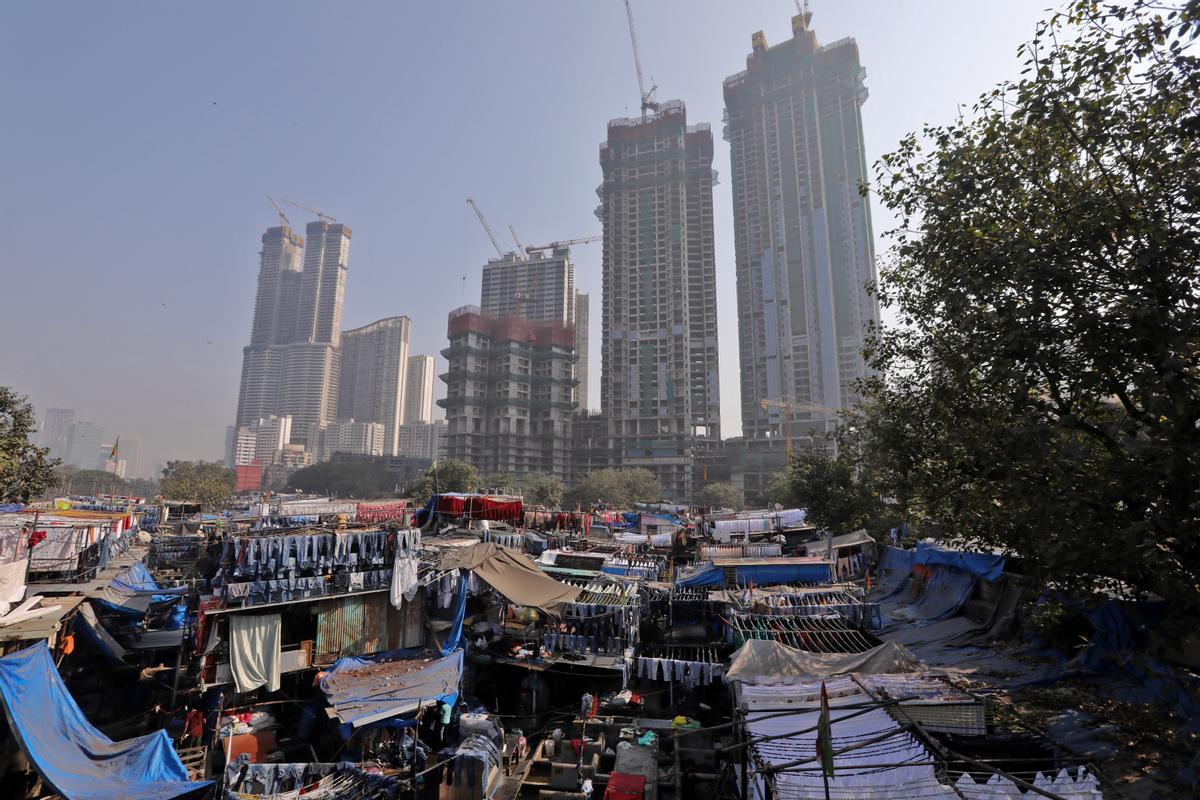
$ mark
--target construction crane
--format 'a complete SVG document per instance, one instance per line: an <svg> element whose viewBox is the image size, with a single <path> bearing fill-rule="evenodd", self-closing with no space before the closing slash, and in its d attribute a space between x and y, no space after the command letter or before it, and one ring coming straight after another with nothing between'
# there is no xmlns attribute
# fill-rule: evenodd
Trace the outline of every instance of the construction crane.
<svg viewBox="0 0 1200 800"><path fill-rule="evenodd" d="M520 255L525 252L525 247L520 240L512 225L508 225L508 229L514 242L517 246L517 254Z"/></svg>
<svg viewBox="0 0 1200 800"><path fill-rule="evenodd" d="M281 225L287 227L291 226L290 220L282 210L278 204L274 201L270 194L266 195L268 200L279 216Z"/></svg>
<svg viewBox="0 0 1200 800"><path fill-rule="evenodd" d="M473 198L469 197L465 200L471 207L478 218L492 244L501 258L503 258L505 254L498 241L496 234L479 208Z"/></svg>
<svg viewBox="0 0 1200 800"><path fill-rule="evenodd" d="M298 203L285 197L281 200L295 207L313 214L317 216L322 222L336 222L336 219L320 211L308 207Z"/></svg>
<svg viewBox="0 0 1200 800"><path fill-rule="evenodd" d="M600 241L603 237L600 235L595 235L584 237L555 241L548 244L524 247L524 252L530 254L540 251L557 249L557 248Z"/></svg>
<svg viewBox="0 0 1200 800"><path fill-rule="evenodd" d="M634 57L641 103L641 113L644 118L648 110L657 111L660 104L652 99L657 87L653 82L648 92L645 88L643 73L631 5L631 0L625 0L625 6Z"/></svg>
<svg viewBox="0 0 1200 800"><path fill-rule="evenodd" d="M764 411L774 408L783 411L783 429L786 445L786 452L789 463L793 455L792 414L799 412L817 412L838 413L835 409L823 406L791 400L773 400L764 398L759 401L760 408Z"/></svg>

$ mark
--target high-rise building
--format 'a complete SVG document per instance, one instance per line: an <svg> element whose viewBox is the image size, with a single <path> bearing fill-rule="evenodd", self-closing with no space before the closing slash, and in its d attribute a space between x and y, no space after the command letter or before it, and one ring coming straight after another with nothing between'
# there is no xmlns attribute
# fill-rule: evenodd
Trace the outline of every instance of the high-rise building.
<svg viewBox="0 0 1200 800"><path fill-rule="evenodd" d="M442 457L445 446L445 437L447 426L445 419L432 422L415 422L401 425L399 433L399 451L397 455L407 458L417 458L432 461Z"/></svg>
<svg viewBox="0 0 1200 800"><path fill-rule="evenodd" d="M435 373L435 358L429 355L416 355L408 357L405 387L405 403L402 423L406 424L421 422L427 423L432 422L433 396Z"/></svg>
<svg viewBox="0 0 1200 800"><path fill-rule="evenodd" d="M96 423L84 420L78 420L71 424L68 440L66 463L85 469L103 469L104 461L107 451L102 451L102 441L104 437L104 429Z"/></svg>
<svg viewBox="0 0 1200 800"><path fill-rule="evenodd" d="M314 453L316 462L329 461L334 453L342 453L373 456L382 456L384 447L384 426L377 422L358 422L351 419L326 424L319 427L309 434L309 452Z"/></svg>
<svg viewBox="0 0 1200 800"><path fill-rule="evenodd" d="M586 405L587 345L587 327L579 324L579 298L586 304L588 296L577 293L575 282L575 269L568 246L556 246L548 253L540 250L530 254L509 253L501 258L489 260L482 273L480 306L483 313L496 317L514 316L537 322L565 323L576 326L576 376L580 381L579 405Z"/></svg>
<svg viewBox="0 0 1200 800"><path fill-rule="evenodd" d="M292 417L286 416L273 416L259 420L251 429L254 433L253 458L262 464L269 464L275 462L277 454L291 441Z"/></svg>
<svg viewBox="0 0 1200 800"><path fill-rule="evenodd" d="M38 441L39 445L50 449L52 457L67 459L71 428L74 422L75 413L74 409L48 408L45 413L43 422L38 432Z"/></svg>
<svg viewBox="0 0 1200 800"><path fill-rule="evenodd" d="M147 477L143 442L139 436L121 435L119 442L119 457L126 462L126 475L121 477L140 478Z"/></svg>
<svg viewBox="0 0 1200 800"><path fill-rule="evenodd" d="M273 416L292 416L292 443L303 444L310 429L336 420L340 366L340 324L351 229L344 225L320 221L306 225L307 245L304 249L303 271L296 270L304 240L285 226L271 228L263 235L256 305L250 345L245 347L236 424L239 428Z"/></svg>
<svg viewBox="0 0 1200 800"><path fill-rule="evenodd" d="M609 121L607 142L599 147L603 177L597 214L604 224L601 368L601 410L610 422L623 466L644 467L655 473L669 498L686 503L691 497L696 448L709 448L720 441L718 353L712 190L715 181L712 133L707 125L688 126L683 102L671 100L644 117Z"/></svg>
<svg viewBox="0 0 1200 800"><path fill-rule="evenodd" d="M379 422L384 426L384 455L397 455L399 446L399 428L403 420L406 392L406 378L409 364L408 347L411 323L407 315L387 318L341 334L341 369L339 382L338 411L339 418Z"/></svg>
<svg viewBox="0 0 1200 800"><path fill-rule="evenodd" d="M257 448L257 425L251 426L241 426L237 428L233 444L233 467L250 465L256 460Z"/></svg>
<svg viewBox="0 0 1200 800"><path fill-rule="evenodd" d="M730 144L735 234L743 434L748 438L780 436L784 413L792 413L792 426L802 431L826 430L836 423L836 411L857 403L852 383L867 373L862 352L866 328L879 320L877 303L863 286L876 278L869 204L857 188L868 179L860 108L867 96L857 45L852 38L821 47L809 26L810 14L792 17L792 38L770 48L761 32L754 33L746 70L724 80L726 114L725 137ZM792 409L760 406L763 399L782 402Z"/></svg>
<svg viewBox="0 0 1200 800"><path fill-rule="evenodd" d="M538 323L512 316L498 318L482 313L478 307L468 306L451 312L448 322L449 347L441 353L448 359L447 396L437 402L447 413L446 456L476 466L481 472L523 474L540 471L564 480L568 477L570 448L570 419L576 407L574 396L574 331L571 325L559 322Z"/></svg>
<svg viewBox="0 0 1200 800"><path fill-rule="evenodd" d="M589 408L589 346L590 298L587 293L577 292L575 303L575 346L577 357L575 368L575 374L577 382L576 391L576 396L579 408L585 410Z"/></svg>

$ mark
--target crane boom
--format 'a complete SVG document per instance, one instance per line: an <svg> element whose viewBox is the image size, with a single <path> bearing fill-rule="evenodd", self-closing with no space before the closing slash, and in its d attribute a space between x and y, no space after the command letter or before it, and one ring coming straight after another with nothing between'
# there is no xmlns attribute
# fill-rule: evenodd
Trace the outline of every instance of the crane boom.
<svg viewBox="0 0 1200 800"><path fill-rule="evenodd" d="M645 88L645 83L644 79L631 4L631 0L625 0L625 7L633 52L640 96L642 116L646 115L647 110L657 110L660 105L652 99L657 86L652 84L648 92Z"/></svg>
<svg viewBox="0 0 1200 800"><path fill-rule="evenodd" d="M526 248L520 240L512 225L508 225L508 229L514 242L517 246L517 251L518 255L525 252Z"/></svg>
<svg viewBox="0 0 1200 800"><path fill-rule="evenodd" d="M336 219L320 211L310 208L285 197L281 200L295 207L309 212L315 215L321 220L325 222L336 222Z"/></svg>
<svg viewBox="0 0 1200 800"><path fill-rule="evenodd" d="M275 210L279 217L282 226L290 227L291 224L289 219L279 206L269 194L267 194L267 199Z"/></svg>
<svg viewBox="0 0 1200 800"><path fill-rule="evenodd" d="M765 411L771 408L775 408L783 411L783 429L786 445L786 452L789 463L793 454L792 421L792 414L798 412L822 412L837 413L835 409L810 403L803 403L791 400L775 400L763 398L759 402L760 408Z"/></svg>
<svg viewBox="0 0 1200 800"><path fill-rule="evenodd" d="M501 258L504 258L504 252L500 245L496 235L494 231L477 205L473 198L469 197L465 200L471 207L478 218L492 244Z"/></svg>
<svg viewBox="0 0 1200 800"><path fill-rule="evenodd" d="M557 249L557 248L600 241L603 237L600 234L591 236L554 241L548 244L531 246L524 247L524 251L529 254L540 251Z"/></svg>

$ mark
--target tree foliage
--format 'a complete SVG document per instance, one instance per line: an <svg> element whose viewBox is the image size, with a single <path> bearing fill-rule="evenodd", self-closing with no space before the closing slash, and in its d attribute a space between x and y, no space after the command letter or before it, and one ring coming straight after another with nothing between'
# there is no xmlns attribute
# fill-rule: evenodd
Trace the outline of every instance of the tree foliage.
<svg viewBox="0 0 1200 800"><path fill-rule="evenodd" d="M643 468L625 469L610 469L593 472L586 476L571 493L573 500L585 506L601 504L619 508L631 506L634 502L654 502L662 499L662 487L658 480L650 471Z"/></svg>
<svg viewBox="0 0 1200 800"><path fill-rule="evenodd" d="M865 528L874 532L894 525L888 508L879 496L879 490L853 426L844 426L838 431L836 456L820 445L801 446L790 460L788 466L772 483L768 490L769 499L786 507L807 509L807 520L820 528L840 535Z"/></svg>
<svg viewBox="0 0 1200 800"><path fill-rule="evenodd" d="M160 487L160 491L166 499L191 501L209 509L217 508L228 502L236 485L235 472L227 468L220 462L190 461L171 461L164 467Z"/></svg>
<svg viewBox="0 0 1200 800"><path fill-rule="evenodd" d="M695 498L698 505L714 508L719 508L739 510L743 508L744 504L742 493L732 485L727 483L710 483L702 488Z"/></svg>
<svg viewBox="0 0 1200 800"><path fill-rule="evenodd" d="M159 493L159 485L157 480L136 478L132 479L115 478L113 474L103 470L83 469L67 465L62 465L56 469L53 485L64 494L117 494L149 498Z"/></svg>
<svg viewBox="0 0 1200 800"><path fill-rule="evenodd" d="M49 450L31 443L30 436L36 428L33 409L27 398L8 387L0 387L0 502L26 503L42 496L45 491L54 484L54 469L60 462L49 457Z"/></svg>
<svg viewBox="0 0 1200 800"><path fill-rule="evenodd" d="M342 498L370 499L396 496L396 479L382 463L349 461L331 461L312 465L296 471L288 480L287 485L289 490Z"/></svg>
<svg viewBox="0 0 1200 800"><path fill-rule="evenodd" d="M552 509L561 508L565 495L565 487L562 481L552 476L542 473L532 473L523 480L524 501L528 505L541 506Z"/></svg>
<svg viewBox="0 0 1200 800"><path fill-rule="evenodd" d="M894 309L899 324L875 337L866 354L880 376L865 383L866 404L855 419L890 496L914 516L936 519L957 537L1019 553L1045 576L1080 591L1111 583L1170 598L1179 613L1200 611L1200 265L1200 78L1193 40L1200 28L1200 2L1135 2L1122 7L1078 1L1041 24L1033 41L1021 49L1026 77L981 96L970 116L908 136L877 167L877 192L899 219L877 289L882 306Z"/></svg>
<svg viewBox="0 0 1200 800"><path fill-rule="evenodd" d="M420 476L405 486L404 494L422 504L426 503L435 492L466 492L475 491L480 485L480 475L475 467L460 461L450 459L434 463Z"/></svg>

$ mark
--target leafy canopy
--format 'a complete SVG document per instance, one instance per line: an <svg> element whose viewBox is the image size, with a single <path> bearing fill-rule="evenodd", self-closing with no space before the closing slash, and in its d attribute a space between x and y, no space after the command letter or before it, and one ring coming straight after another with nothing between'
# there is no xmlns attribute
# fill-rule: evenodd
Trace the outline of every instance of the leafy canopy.
<svg viewBox="0 0 1200 800"><path fill-rule="evenodd" d="M702 488L695 498L698 505L719 508L739 510L744 506L742 493L729 483L710 483Z"/></svg>
<svg viewBox="0 0 1200 800"><path fill-rule="evenodd" d="M48 449L31 444L30 436L35 429L34 412L28 398L17 393L8 387L0 387L0 502L8 503L12 502L25 503L41 497L54 483L54 467L60 463L58 459L50 458Z"/></svg>
<svg viewBox="0 0 1200 800"><path fill-rule="evenodd" d="M476 490L480 483L480 475L475 467L460 461L449 459L432 464L424 474L409 483L405 488L405 494L421 505L426 503L435 492L468 492Z"/></svg>
<svg viewBox="0 0 1200 800"><path fill-rule="evenodd" d="M636 502L654 502L662 499L662 486L652 472L643 468L625 469L614 469L610 468L593 472L587 475L572 492L572 500L585 506L603 504L613 507L628 507Z"/></svg>
<svg viewBox="0 0 1200 800"><path fill-rule="evenodd" d="M232 495L236 482L235 472L225 467L221 462L187 461L169 461L163 470L160 491L167 500L185 500L197 503L207 509L218 508L227 503Z"/></svg>
<svg viewBox="0 0 1200 800"><path fill-rule="evenodd" d="M877 290L882 306L893 308L900 325L876 335L866 354L879 374L863 386L867 401L856 417L882 484L907 513L936 520L963 539L1021 554L1046 576L1083 591L1118 582L1135 593L1157 592L1182 614L1200 611L1200 107L1200 78L1194 38L1200 30L1200 2L1135 2L1121 6L1078 1L1041 24L1032 42L1021 48L1026 77L981 96L970 116L908 136L877 165L876 191L899 218Z"/></svg>
<svg viewBox="0 0 1200 800"><path fill-rule="evenodd" d="M288 489L315 494L326 494L334 497L367 499L395 497L396 479L381 463L351 461L341 462L330 461L312 465L296 471L288 480Z"/></svg>

